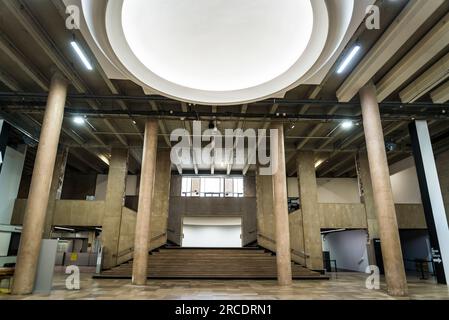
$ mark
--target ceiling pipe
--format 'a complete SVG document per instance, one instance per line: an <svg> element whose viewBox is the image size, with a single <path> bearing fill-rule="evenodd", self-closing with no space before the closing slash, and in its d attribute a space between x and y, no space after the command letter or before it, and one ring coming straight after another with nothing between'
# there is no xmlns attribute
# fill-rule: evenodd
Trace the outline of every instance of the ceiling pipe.
<svg viewBox="0 0 449 320"><path fill-rule="evenodd" d="M155 118L161 120L186 120L190 121L199 120L207 121L211 120L228 121L238 121L243 118L250 122L270 121L277 122L292 122L312 121L335 122L348 121L359 122L362 120L361 116L354 116L331 114L324 114L302 115L294 113L278 113L274 114L260 113L253 113L219 112L220 113L190 111L184 112L180 111L152 110L136 110L131 112L136 119L140 117L145 118ZM400 112L382 111L382 120L387 121L409 121L418 119L423 120L432 120L449 121L449 112L441 112L441 108L434 111L410 112L406 110ZM124 110L112 109L103 109L99 110L85 109L65 108L65 117L71 117L81 115L92 118L129 118L129 112ZM23 108L15 106L0 106L0 111L5 112L15 113L42 114L45 110L44 106Z"/></svg>
<svg viewBox="0 0 449 320"><path fill-rule="evenodd" d="M70 100L107 100L111 101L120 100L126 101L165 102L169 102L179 104L179 101L167 97L150 95L151 96L119 95L106 95L84 94L68 94L67 98ZM360 107L360 101L342 102L335 100L298 99L287 99L281 98L279 99L268 99L247 104L250 105L270 105L277 104L281 106L284 105L307 105L309 104L315 106L333 106ZM17 103L17 101L12 99L20 99L19 102L23 102L27 99L40 100L46 100L49 94L45 93L14 92L0 92L0 101L14 102ZM403 103L399 101L385 101L379 104L382 107L406 107L413 108L434 107L449 108L449 103L444 103L438 104L431 101L427 102L423 102Z"/></svg>

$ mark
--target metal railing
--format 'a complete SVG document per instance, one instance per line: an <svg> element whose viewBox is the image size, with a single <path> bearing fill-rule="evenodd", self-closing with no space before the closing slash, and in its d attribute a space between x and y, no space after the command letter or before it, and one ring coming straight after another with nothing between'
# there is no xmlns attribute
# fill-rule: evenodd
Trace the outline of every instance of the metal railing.
<svg viewBox="0 0 449 320"><path fill-rule="evenodd" d="M309 255L304 252L293 249L291 249L291 253L295 255L305 259L310 258L310 255ZM259 237L264 239L274 244L276 244L276 242L272 239L264 235L259 233L258 236Z"/></svg>
<svg viewBox="0 0 449 320"><path fill-rule="evenodd" d="M117 258L120 258L126 255L134 252L134 246L133 246L121 251L117 254ZM166 236L167 234L168 233L163 233L157 236L152 238L150 241L154 241Z"/></svg>

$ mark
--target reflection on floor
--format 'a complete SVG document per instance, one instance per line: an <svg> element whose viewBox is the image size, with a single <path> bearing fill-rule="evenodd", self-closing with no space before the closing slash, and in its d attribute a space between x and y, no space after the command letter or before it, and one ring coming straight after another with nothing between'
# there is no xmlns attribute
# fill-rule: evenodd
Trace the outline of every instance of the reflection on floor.
<svg viewBox="0 0 449 320"><path fill-rule="evenodd" d="M340 300L345 299L394 299L386 294L384 284L381 290L376 291L365 289L366 276L362 274L348 273L339 273L338 275L330 274L332 280L318 281L295 281L291 287L281 288L276 285L276 281L220 281L198 280L156 280L150 281L148 286L142 287L135 287L131 285L129 280L93 279L90 274L81 274L81 291L69 291L65 289L65 274L56 274L54 288L50 296L38 295L19 297L7 295L0 295L0 299L94 299L130 299L134 300L143 299L190 299L194 300L209 299L232 299L236 300L255 299L264 299L268 300L279 299L299 300L322 299ZM408 299L444 299L449 300L449 291L447 286L438 285L431 281L421 281L415 277L409 279L409 289L410 295Z"/></svg>

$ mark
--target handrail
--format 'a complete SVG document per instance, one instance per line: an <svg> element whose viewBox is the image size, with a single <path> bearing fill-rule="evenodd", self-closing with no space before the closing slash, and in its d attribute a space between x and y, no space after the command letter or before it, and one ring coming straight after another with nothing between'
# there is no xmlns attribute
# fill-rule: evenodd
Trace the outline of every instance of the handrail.
<svg viewBox="0 0 449 320"><path fill-rule="evenodd" d="M131 247L126 249L118 253L117 256L119 258L127 254L134 252L134 246ZM167 235L167 233L163 233L157 236L152 238L150 241L154 241L159 239Z"/></svg>
<svg viewBox="0 0 449 320"><path fill-rule="evenodd" d="M310 255L309 255L304 252L293 249L291 249L291 253L292 253L303 258L310 258ZM276 242L272 239L264 235L259 233L258 236L259 237L263 238L268 241L274 244L276 244Z"/></svg>

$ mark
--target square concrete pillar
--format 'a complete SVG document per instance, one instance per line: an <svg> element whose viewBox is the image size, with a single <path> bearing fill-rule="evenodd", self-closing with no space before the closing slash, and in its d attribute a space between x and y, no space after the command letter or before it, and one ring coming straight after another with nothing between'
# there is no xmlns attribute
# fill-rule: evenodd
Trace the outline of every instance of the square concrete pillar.
<svg viewBox="0 0 449 320"><path fill-rule="evenodd" d="M289 229L288 206L287 185L285 161L284 128L283 123L277 123L272 125L273 129L277 130L278 136L276 152L278 157L277 166L273 175L273 207L275 222L275 229L276 235L275 239L276 243L276 252L278 279L279 285L286 286L290 285L292 282L291 254Z"/></svg>
<svg viewBox="0 0 449 320"><path fill-rule="evenodd" d="M102 227L102 241L104 249L103 269L108 269L117 265L117 261L122 213L122 209L124 205L126 186L126 180L128 172L128 149L113 148L111 151L111 157L108 176L108 180L106 192L105 205L105 210Z"/></svg>
<svg viewBox="0 0 449 320"><path fill-rule="evenodd" d="M374 249L373 239L377 239L380 237L379 232L379 228L377 219L377 215L375 207L374 197L371 179L370 172L368 157L367 152L360 152L357 159L357 169L361 199L361 200L365 207L367 222L369 241L367 245L368 257L370 265L377 265Z"/></svg>
<svg viewBox="0 0 449 320"><path fill-rule="evenodd" d="M322 238L321 235L321 222L318 204L318 199L316 175L315 164L315 156L313 152L304 152L300 151L297 156L298 179L300 195L300 204L302 213L304 240L304 249L306 257L306 267L313 270L323 270Z"/></svg>
<svg viewBox="0 0 449 320"><path fill-rule="evenodd" d="M47 211L44 230L44 239L51 239L51 234L53 223L56 201L61 199L61 197L64 180L69 149L65 147L59 150L57 155L56 160L50 191L49 202L48 201Z"/></svg>

